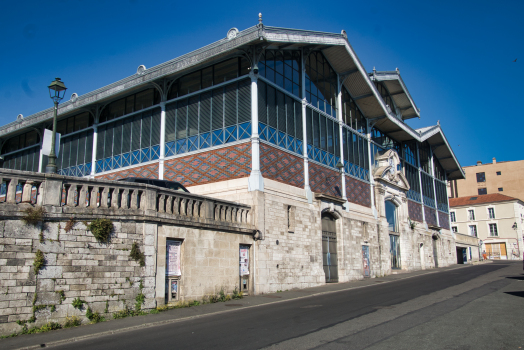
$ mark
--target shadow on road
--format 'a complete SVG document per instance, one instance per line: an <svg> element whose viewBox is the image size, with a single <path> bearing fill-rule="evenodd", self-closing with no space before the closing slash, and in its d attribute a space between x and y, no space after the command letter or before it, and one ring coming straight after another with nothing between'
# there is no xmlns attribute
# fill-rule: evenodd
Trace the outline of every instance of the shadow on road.
<svg viewBox="0 0 524 350"><path fill-rule="evenodd" d="M519 297L524 297L524 291L518 291L516 292L505 292L505 294L507 294Z"/></svg>

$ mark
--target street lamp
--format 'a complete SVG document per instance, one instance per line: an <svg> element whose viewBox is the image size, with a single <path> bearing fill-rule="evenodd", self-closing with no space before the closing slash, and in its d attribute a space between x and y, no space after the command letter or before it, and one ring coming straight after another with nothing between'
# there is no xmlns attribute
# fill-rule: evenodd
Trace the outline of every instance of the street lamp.
<svg viewBox="0 0 524 350"><path fill-rule="evenodd" d="M65 85L60 78L55 78L55 80L48 86L49 90L50 96L54 103L54 107L53 128L52 133L51 148L48 163L45 172L48 173L57 173L57 169L56 162L57 157L55 153L56 126L57 124L57 111L59 102L64 98L65 92L67 89Z"/></svg>

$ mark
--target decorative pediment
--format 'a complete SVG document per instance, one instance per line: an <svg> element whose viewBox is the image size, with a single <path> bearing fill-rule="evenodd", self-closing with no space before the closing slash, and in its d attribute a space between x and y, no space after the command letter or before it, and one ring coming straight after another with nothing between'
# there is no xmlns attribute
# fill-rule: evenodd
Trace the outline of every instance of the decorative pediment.
<svg viewBox="0 0 524 350"><path fill-rule="evenodd" d="M401 161L396 151L391 149L381 154L376 157L377 167L374 169L373 174L375 181L383 182L383 183L388 185L392 185L401 189L405 191L408 191L410 187L407 179L401 170L399 170Z"/></svg>

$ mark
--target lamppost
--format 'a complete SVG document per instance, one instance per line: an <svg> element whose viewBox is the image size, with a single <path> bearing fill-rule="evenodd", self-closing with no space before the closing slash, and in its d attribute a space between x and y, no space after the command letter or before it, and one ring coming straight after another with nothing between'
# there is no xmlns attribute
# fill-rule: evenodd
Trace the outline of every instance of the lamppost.
<svg viewBox="0 0 524 350"><path fill-rule="evenodd" d="M50 96L54 103L54 109L53 126L51 144L51 148L48 163L45 172L48 173L57 173L57 168L56 161L57 157L55 153L56 126L57 124L57 111L59 102L64 98L65 92L67 89L65 85L60 78L55 78L55 80L48 86L49 90Z"/></svg>

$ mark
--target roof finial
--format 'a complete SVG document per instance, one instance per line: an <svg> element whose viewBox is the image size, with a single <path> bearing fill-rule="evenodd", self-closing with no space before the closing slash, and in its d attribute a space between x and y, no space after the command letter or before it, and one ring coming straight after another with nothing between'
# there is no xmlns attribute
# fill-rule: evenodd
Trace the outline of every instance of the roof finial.
<svg viewBox="0 0 524 350"><path fill-rule="evenodd" d="M262 25L262 13L259 13L259 24Z"/></svg>
<svg viewBox="0 0 524 350"><path fill-rule="evenodd" d="M374 66L373 68L373 72L376 72L376 70Z"/></svg>

